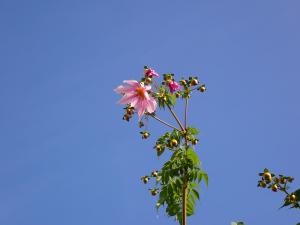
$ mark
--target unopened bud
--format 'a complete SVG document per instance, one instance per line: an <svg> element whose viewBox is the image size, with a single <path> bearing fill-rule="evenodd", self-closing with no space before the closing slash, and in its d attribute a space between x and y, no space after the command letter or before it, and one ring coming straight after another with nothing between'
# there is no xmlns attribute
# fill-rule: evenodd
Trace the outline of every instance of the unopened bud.
<svg viewBox="0 0 300 225"><path fill-rule="evenodd" d="M275 184L273 185L272 186L272 190L273 192L277 192L278 188L279 187Z"/></svg>
<svg viewBox="0 0 300 225"><path fill-rule="evenodd" d="M123 117L123 120L129 121L131 117L129 114L125 114Z"/></svg>
<svg viewBox="0 0 300 225"><path fill-rule="evenodd" d="M186 86L187 84L186 80L180 80L180 84L183 86Z"/></svg>
<svg viewBox="0 0 300 225"><path fill-rule="evenodd" d="M141 132L142 136L142 139L147 139L150 135L150 133L149 133L145 131L146 132Z"/></svg>
<svg viewBox="0 0 300 225"><path fill-rule="evenodd" d="M196 90L199 90L201 92L205 92L206 91L206 87L203 85L201 86Z"/></svg>
<svg viewBox="0 0 300 225"><path fill-rule="evenodd" d="M199 85L197 84L199 83L197 79L192 79L190 85L191 83L191 86Z"/></svg>

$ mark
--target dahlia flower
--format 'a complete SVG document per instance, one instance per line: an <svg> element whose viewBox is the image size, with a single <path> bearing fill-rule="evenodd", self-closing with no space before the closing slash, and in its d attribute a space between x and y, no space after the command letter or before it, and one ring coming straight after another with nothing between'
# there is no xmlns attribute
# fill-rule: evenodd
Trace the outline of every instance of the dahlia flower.
<svg viewBox="0 0 300 225"><path fill-rule="evenodd" d="M151 68L148 68L144 70L144 75L147 77L159 77L159 75L156 71Z"/></svg>
<svg viewBox="0 0 300 225"><path fill-rule="evenodd" d="M118 93L123 95L123 96L118 103L121 104L129 104L136 109L138 113L139 119L141 119L141 118L145 112L152 113L156 110L157 104L155 100L152 96L150 96L148 92L151 88L151 86L147 85L146 86L142 83L137 82L139 81L133 80L125 80L124 83L128 84L128 86L119 85L117 88L113 90Z"/></svg>
<svg viewBox="0 0 300 225"><path fill-rule="evenodd" d="M168 85L169 87L171 93L172 93L180 89L181 86L176 82L175 81L171 81L171 83L170 81Z"/></svg>

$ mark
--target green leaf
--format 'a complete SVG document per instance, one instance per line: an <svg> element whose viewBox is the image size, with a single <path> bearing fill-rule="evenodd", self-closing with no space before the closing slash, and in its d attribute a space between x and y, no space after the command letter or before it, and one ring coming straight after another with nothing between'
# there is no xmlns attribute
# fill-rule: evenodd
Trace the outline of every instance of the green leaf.
<svg viewBox="0 0 300 225"><path fill-rule="evenodd" d="M177 212L176 219L177 220L178 220L180 224L181 225L182 225L182 214L180 211L178 214Z"/></svg>
<svg viewBox="0 0 300 225"><path fill-rule="evenodd" d="M200 200L200 197L198 191L196 189L192 189L192 192L195 197L199 200Z"/></svg>
<svg viewBox="0 0 300 225"><path fill-rule="evenodd" d="M165 149L166 148L163 148L159 151L156 151L157 153L158 158L160 156L164 153Z"/></svg>
<svg viewBox="0 0 300 225"><path fill-rule="evenodd" d="M202 179L203 178L206 184L207 187L208 185L208 176L206 172L202 170L201 169L198 173L198 182L199 184Z"/></svg>
<svg viewBox="0 0 300 225"><path fill-rule="evenodd" d="M207 187L208 185L208 177L207 173L204 172L202 176L203 176L203 177L205 181Z"/></svg>
<svg viewBox="0 0 300 225"><path fill-rule="evenodd" d="M189 188L193 189L194 188L198 188L200 191L200 187L198 183L194 182L193 183L189 183Z"/></svg>
<svg viewBox="0 0 300 225"><path fill-rule="evenodd" d="M188 194L190 195L188 195L188 200L191 201L191 202L194 206L196 203L195 199L194 199L193 195Z"/></svg>
<svg viewBox="0 0 300 225"><path fill-rule="evenodd" d="M173 106L176 105L176 101L177 101L176 97L172 94L168 94L168 96L170 99L170 101Z"/></svg>
<svg viewBox="0 0 300 225"><path fill-rule="evenodd" d="M189 127L188 126L187 130L189 134L195 135L199 134L199 130L197 128Z"/></svg>
<svg viewBox="0 0 300 225"><path fill-rule="evenodd" d="M190 216L194 214L194 206L189 200L187 203L187 216Z"/></svg>
<svg viewBox="0 0 300 225"><path fill-rule="evenodd" d="M295 194L296 198L296 201L300 201L300 189L299 189L294 192L292 193Z"/></svg>
<svg viewBox="0 0 300 225"><path fill-rule="evenodd" d="M294 194L296 197L296 201L300 201L300 189L299 189L294 192L290 194ZM281 208L291 205L292 204L294 204L287 199L289 198L285 198L284 203L280 208Z"/></svg>
<svg viewBox="0 0 300 225"><path fill-rule="evenodd" d="M202 179L202 171L201 170L199 171L198 172L197 178L199 184L200 183Z"/></svg>
<svg viewBox="0 0 300 225"><path fill-rule="evenodd" d="M200 164L200 160L198 156L195 152L196 151L194 151L190 148L188 149L187 150L187 158L191 159L194 165Z"/></svg>

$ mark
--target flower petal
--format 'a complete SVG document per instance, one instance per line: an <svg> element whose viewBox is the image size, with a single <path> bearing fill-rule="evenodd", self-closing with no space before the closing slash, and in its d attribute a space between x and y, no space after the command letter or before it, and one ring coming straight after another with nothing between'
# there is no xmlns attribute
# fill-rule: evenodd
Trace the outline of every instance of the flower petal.
<svg viewBox="0 0 300 225"><path fill-rule="evenodd" d="M126 87L122 85L118 86L118 87L114 89L114 91L120 94L124 94L128 92L129 90L130 92L131 87Z"/></svg>
<svg viewBox="0 0 300 225"><path fill-rule="evenodd" d="M156 110L157 104L154 98L150 97L150 100L147 101L147 111L150 113L152 113Z"/></svg>
<svg viewBox="0 0 300 225"><path fill-rule="evenodd" d="M131 94L126 94L120 99L118 103L121 104L127 104L133 102L134 99L138 98L135 93L129 93Z"/></svg>
<svg viewBox="0 0 300 225"><path fill-rule="evenodd" d="M145 112L146 108L143 102L144 101L140 102L140 108L139 106L138 111L139 121Z"/></svg>
<svg viewBox="0 0 300 225"><path fill-rule="evenodd" d="M129 85L133 87L139 87L140 85L140 84L138 81L134 80L124 80L123 82L128 84Z"/></svg>

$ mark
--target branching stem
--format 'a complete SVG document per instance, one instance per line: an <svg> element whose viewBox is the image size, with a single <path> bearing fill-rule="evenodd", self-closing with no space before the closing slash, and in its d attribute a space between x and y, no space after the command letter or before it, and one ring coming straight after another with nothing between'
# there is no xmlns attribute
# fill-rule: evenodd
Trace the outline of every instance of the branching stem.
<svg viewBox="0 0 300 225"><path fill-rule="evenodd" d="M169 124L156 116L152 114L149 114L150 116L158 121L163 124L178 131L180 130L174 126Z"/></svg>
<svg viewBox="0 0 300 225"><path fill-rule="evenodd" d="M185 130L182 124L175 113L172 109L169 104L166 103L167 106L173 116L177 122L180 127L182 131L186 131Z"/></svg>

